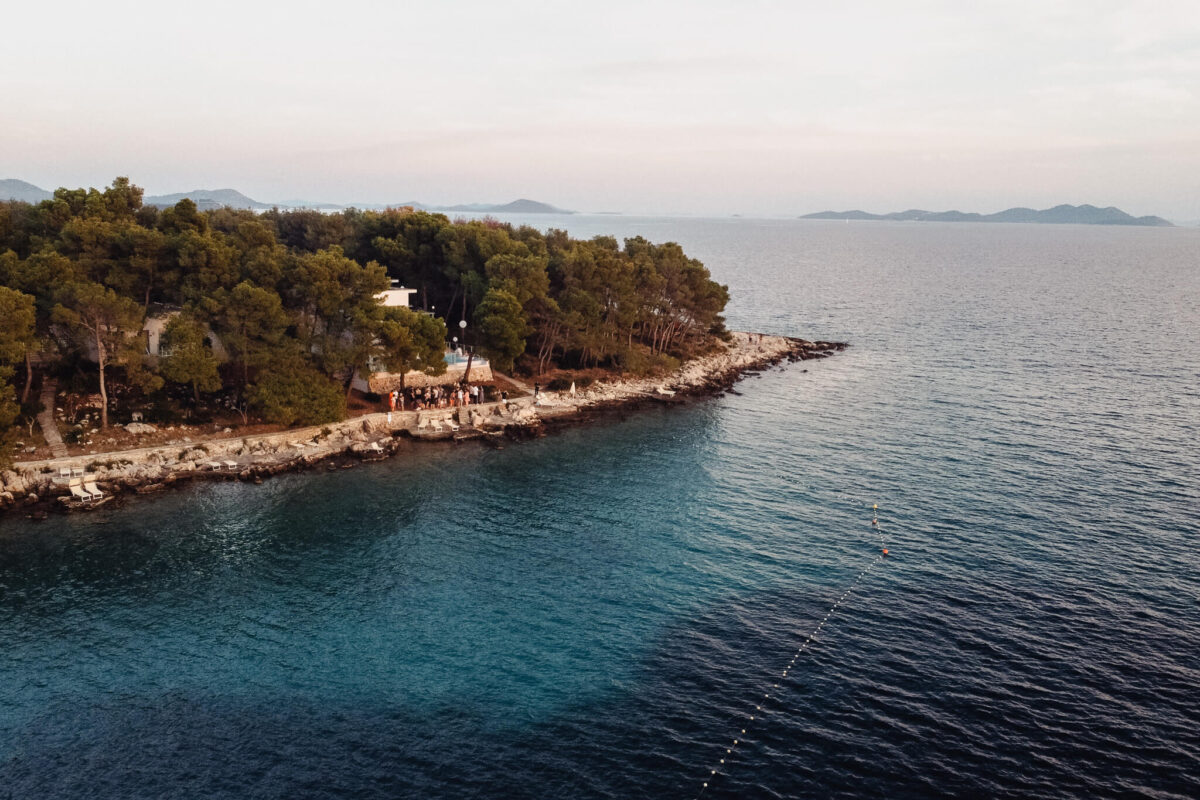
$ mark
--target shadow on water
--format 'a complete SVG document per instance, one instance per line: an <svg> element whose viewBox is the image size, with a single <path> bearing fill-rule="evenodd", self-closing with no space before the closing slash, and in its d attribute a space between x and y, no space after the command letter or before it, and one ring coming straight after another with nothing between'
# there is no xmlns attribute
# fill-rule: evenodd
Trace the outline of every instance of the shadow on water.
<svg viewBox="0 0 1200 800"><path fill-rule="evenodd" d="M1196 758L1197 735L1184 713L1191 688L1182 676L1148 658L1137 686L1097 685L1088 666L1049 659L1033 667L1015 639L962 640L931 611L923 621L900 618L918 602L943 607L945 585L922 597L881 573L867 582L812 647L744 737L737 732L755 700L830 607L830 589L779 591L741 598L669 626L630 677L542 719L500 721L466 704L444 703L418 710L380 698L315 703L303 696L173 691L151 697L132 691L85 707L54 706L29 722L0 763L2 784L12 798L221 797L691 797L735 735L744 741L713 781L707 797L1060 797L1065 793L1117 798L1123 786L1140 786L1167 796L1189 796L1196 783L1170 765ZM1127 722L1151 685L1182 712L1130 731ZM1032 649L1073 633L1068 618L1050 619ZM964 600L996 620L1016 609L978 596ZM922 670L919 662L932 647L953 667L936 676ZM1150 635L1150 647L1166 644L1167 630ZM1080 717L1080 694L1095 711ZM1014 672L1037 680L1014 681Z"/></svg>

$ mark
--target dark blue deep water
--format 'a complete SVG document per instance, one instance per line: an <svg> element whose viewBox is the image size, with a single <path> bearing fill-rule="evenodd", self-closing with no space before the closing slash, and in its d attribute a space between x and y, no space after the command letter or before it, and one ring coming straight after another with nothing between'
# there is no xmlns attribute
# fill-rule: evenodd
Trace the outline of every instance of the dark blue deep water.
<svg viewBox="0 0 1200 800"><path fill-rule="evenodd" d="M732 288L731 327L851 341L846 354L748 378L734 395L581 428L501 450L431 447L354 471L287 476L259 486L208 483L91 515L0 523L0 798L693 798L765 690L773 695L704 797L1194 797L1200 787L1200 230L575 217L563 221L572 232L678 240ZM891 555L859 582L776 691L770 688L799 645L880 549L868 521L875 502Z"/></svg>

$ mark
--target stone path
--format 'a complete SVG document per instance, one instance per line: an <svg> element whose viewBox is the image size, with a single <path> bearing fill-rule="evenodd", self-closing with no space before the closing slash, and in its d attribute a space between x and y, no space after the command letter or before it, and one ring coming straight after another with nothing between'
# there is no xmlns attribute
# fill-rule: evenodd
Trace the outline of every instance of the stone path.
<svg viewBox="0 0 1200 800"><path fill-rule="evenodd" d="M492 372L494 376L502 378L512 384L520 390L532 394L533 390L530 386L508 375L499 372L493 368Z"/></svg>
<svg viewBox="0 0 1200 800"><path fill-rule="evenodd" d="M38 421L46 441L50 448L54 458L60 458L68 455L68 450L62 439L55 420L55 406L57 383L56 378L44 376L42 390L40 399L44 410L38 415Z"/></svg>

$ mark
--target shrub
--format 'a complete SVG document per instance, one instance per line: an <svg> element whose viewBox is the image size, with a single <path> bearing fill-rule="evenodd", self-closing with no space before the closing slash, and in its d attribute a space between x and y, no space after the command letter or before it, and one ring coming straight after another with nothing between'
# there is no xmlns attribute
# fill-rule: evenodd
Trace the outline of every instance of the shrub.
<svg viewBox="0 0 1200 800"><path fill-rule="evenodd" d="M310 367L298 365L290 365L260 375L258 383L251 387L249 394L250 401L266 421L287 426L298 425L316 425L341 419L345 414L345 396L341 387L319 372Z"/></svg>

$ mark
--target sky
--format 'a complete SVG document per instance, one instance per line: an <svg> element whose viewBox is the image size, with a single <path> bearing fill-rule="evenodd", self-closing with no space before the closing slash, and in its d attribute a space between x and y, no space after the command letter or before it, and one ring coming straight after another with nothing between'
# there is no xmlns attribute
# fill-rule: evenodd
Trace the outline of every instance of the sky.
<svg viewBox="0 0 1200 800"><path fill-rule="evenodd" d="M522 196L585 212L793 215L828 209L997 211L1007 207L1089 203L1180 220L1200 220L1200 3L1190 2L858 2L501 2L258 2L146 3L63 0L9 5L0 57L0 177L20 178L45 188L105 185L125 174L151 194L232 187L265 202L505 202Z"/></svg>

